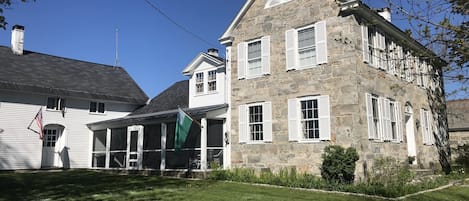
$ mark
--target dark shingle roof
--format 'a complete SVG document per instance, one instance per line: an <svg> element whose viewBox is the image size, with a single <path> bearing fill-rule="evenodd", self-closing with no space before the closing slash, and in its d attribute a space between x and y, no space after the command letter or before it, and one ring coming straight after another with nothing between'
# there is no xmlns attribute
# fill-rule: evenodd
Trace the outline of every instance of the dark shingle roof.
<svg viewBox="0 0 469 201"><path fill-rule="evenodd" d="M14 55L9 47L0 46L0 70L1 74L0 83L0 89L19 91L40 93L93 99L117 101L138 104L143 104L148 100L147 96L123 68L58 57L29 51L24 51L24 55Z"/></svg>
<svg viewBox="0 0 469 201"><path fill-rule="evenodd" d="M137 110L129 115L134 115L152 113L169 110L176 109L179 107L184 108L188 108L189 98L189 80L180 81L175 83L164 91L152 99L149 104Z"/></svg>
<svg viewBox="0 0 469 201"><path fill-rule="evenodd" d="M469 132L469 99L465 99L463 100L459 100L447 101L447 105L448 123L450 131L455 131L468 130Z"/></svg>

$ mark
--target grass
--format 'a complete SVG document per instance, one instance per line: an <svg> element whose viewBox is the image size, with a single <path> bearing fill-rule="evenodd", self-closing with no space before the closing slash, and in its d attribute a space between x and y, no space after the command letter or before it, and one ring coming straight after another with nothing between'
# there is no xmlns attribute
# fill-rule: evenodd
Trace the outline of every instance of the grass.
<svg viewBox="0 0 469 201"><path fill-rule="evenodd" d="M277 188L226 182L202 180L197 181L165 178L154 176L124 175L118 175L99 172L79 170L70 170L72 171L54 172L22 173L0 172L0 200L228 200L267 200L271 201L280 200L348 200L352 201L365 200L378 200L369 198L346 195L296 190L285 188ZM429 193L409 198L408 201L431 200L469 200L469 187L453 187L441 191Z"/></svg>

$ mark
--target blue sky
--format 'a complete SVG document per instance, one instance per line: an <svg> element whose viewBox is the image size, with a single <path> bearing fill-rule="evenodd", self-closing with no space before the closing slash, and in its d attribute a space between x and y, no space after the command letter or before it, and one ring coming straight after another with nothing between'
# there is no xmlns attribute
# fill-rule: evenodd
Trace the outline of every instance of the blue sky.
<svg viewBox="0 0 469 201"><path fill-rule="evenodd" d="M246 0L149 0L156 6L181 25L208 41L211 45L206 44L180 29L157 12L143 0L85 0L81 1L63 0L37 0L36 2L22 3L16 3L3 12L10 26L5 30L0 30L0 45L10 46L11 26L15 24L25 25L25 49L32 51L64 57L104 64L115 65L115 31L119 28L119 64L125 68L147 94L149 97L153 97L176 81L187 79L181 73L185 66L200 52L213 47L218 48L223 55L224 47L219 44L218 39L226 29ZM365 1L375 7L382 7L384 3L380 1Z"/></svg>

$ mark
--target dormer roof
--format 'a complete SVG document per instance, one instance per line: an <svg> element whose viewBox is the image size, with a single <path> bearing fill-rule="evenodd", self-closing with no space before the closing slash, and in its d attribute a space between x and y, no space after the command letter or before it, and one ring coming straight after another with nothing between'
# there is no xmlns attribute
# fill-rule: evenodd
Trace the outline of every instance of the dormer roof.
<svg viewBox="0 0 469 201"><path fill-rule="evenodd" d="M186 67L182 72L185 75L190 75L199 67L202 62L206 62L216 67L223 66L224 64L224 59L219 57L214 56L203 52L200 52Z"/></svg>

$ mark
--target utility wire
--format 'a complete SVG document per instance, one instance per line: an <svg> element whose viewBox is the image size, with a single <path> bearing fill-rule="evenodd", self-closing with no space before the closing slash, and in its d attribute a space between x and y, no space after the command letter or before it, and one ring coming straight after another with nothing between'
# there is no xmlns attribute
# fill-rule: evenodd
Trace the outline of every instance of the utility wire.
<svg viewBox="0 0 469 201"><path fill-rule="evenodd" d="M153 8L153 9L164 17L169 21L185 32L199 40L204 43L208 45L210 46L208 47L217 47L217 45L215 45L209 42L200 36L186 28L174 20L160 9L155 5L148 0L144 0L147 4Z"/></svg>

